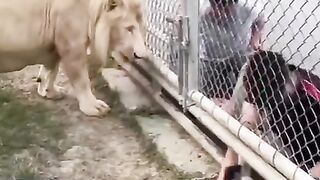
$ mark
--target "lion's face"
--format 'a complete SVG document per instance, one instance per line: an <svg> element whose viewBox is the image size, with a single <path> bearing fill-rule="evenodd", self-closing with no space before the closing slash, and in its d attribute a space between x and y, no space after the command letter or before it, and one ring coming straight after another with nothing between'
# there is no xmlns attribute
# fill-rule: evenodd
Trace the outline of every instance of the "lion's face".
<svg viewBox="0 0 320 180"><path fill-rule="evenodd" d="M113 14L119 15L113 20L113 26L110 33L110 46L112 51L117 51L128 59L132 60L136 58L148 58L148 53L147 48L145 44L145 31L143 18L143 13L142 8L136 5L134 6L124 6L117 8L113 10Z"/></svg>
<svg viewBox="0 0 320 180"><path fill-rule="evenodd" d="M130 60L136 58L146 58L147 56L147 49L145 45L145 41L142 30L141 29L139 24L135 19L135 18L130 17L126 17L120 22L119 22L118 26L112 30L111 35L111 43L115 43L110 45L114 47L113 50L119 52Z"/></svg>

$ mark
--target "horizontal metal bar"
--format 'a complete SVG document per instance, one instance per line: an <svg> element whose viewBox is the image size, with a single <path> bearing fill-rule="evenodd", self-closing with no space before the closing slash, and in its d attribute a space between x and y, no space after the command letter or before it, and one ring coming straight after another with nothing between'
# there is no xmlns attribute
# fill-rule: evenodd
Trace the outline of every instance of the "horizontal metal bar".
<svg viewBox="0 0 320 180"><path fill-rule="evenodd" d="M214 118L231 131L235 135L239 138L256 152L261 155L262 158L267 162L271 164L282 173L290 180L315 180L311 176L296 165L284 156L270 145L264 141L251 131L240 124L240 122L233 118L228 113L223 110L212 101L206 97L201 93L197 91L189 92L189 97L197 103L207 112ZM241 153L239 153L242 157Z"/></svg>
<svg viewBox="0 0 320 180"><path fill-rule="evenodd" d="M151 82L150 82L142 75L139 72L135 67L130 64L125 62L120 56L114 58L130 76L136 82L140 84L156 102L164 108L186 131L188 133L219 163L223 162L222 161L223 157L219 150L217 145L213 142L202 132L194 125L190 119L189 119L181 112L171 104L165 101L158 93L154 93ZM169 89L170 92L173 93L173 97L179 98L178 92L170 88ZM161 81L161 77L155 78L160 81L162 85L167 86L165 87L170 87L165 81Z"/></svg>
<svg viewBox="0 0 320 180"><path fill-rule="evenodd" d="M235 148L237 153L246 158L245 160L259 173L265 178L271 180L275 179L279 180L286 179L275 169L270 165L264 161L261 157L254 152L228 130L212 118L208 113L204 111L200 108L196 106L191 106L187 108L190 112L210 130L220 138L224 142L229 146ZM201 146L214 158L221 163L222 159L221 155L218 154L216 148L211 144L197 138L198 135L194 132L196 131L190 129L195 125L188 119L181 118L184 116L181 112L177 113L175 109L176 109L163 104L167 102L162 102L166 111L177 120L177 121ZM162 101L161 96L153 91L151 87L151 83L138 72L135 67L129 64L124 62L120 57L115 57L116 61L126 70L128 74L132 77L148 91L148 94L155 98L158 103ZM159 84L163 86L167 86L165 81L159 79L163 78L156 78L160 80ZM180 98L176 91L174 98L175 97ZM149 71L147 71L151 74L154 74Z"/></svg>

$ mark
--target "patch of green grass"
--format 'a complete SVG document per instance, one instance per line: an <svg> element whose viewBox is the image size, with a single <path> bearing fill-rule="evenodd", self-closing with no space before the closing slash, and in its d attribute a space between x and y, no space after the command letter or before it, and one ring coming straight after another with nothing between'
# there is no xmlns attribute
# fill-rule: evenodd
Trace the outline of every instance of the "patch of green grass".
<svg viewBox="0 0 320 180"><path fill-rule="evenodd" d="M58 151L56 145L53 141L63 138L63 130L61 127L61 123L53 120L50 115L50 111L40 104L33 104L26 102L22 102L18 99L14 98L10 93L4 92L0 92L0 155L10 155L22 149L30 148L34 145L50 148L51 150Z"/></svg>
<svg viewBox="0 0 320 180"><path fill-rule="evenodd" d="M9 177L15 177L16 179L31 180L38 180L37 173L32 170L33 167L23 166L20 167L21 163L11 163L16 160L15 155L19 154L26 150L35 151L35 149L44 149L57 156L62 151L59 148L59 141L64 138L64 131L63 124L52 116L51 110L42 104L36 103L32 103L23 98L18 98L15 93L0 90L0 180L2 176Z"/></svg>
<svg viewBox="0 0 320 180"><path fill-rule="evenodd" d="M22 168L24 169L20 169L17 173L14 178L17 180L41 180L41 178L38 174L37 176L37 172L36 172L31 169L27 168Z"/></svg>

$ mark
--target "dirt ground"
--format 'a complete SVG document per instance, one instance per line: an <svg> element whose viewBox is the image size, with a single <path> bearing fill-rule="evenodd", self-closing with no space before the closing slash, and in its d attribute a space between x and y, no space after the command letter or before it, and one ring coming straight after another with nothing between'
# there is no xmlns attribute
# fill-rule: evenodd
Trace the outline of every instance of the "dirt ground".
<svg viewBox="0 0 320 180"><path fill-rule="evenodd" d="M55 101L47 100L43 99L37 95L35 78L38 72L39 66L33 66L17 72L0 75L0 84L2 88L0 97L0 131L3 130L0 134L0 144L6 150L0 150L0 179L20 179L31 180L35 179L70 180L146 180L156 180L185 179L156 157L155 153L148 147L142 145L147 143L139 137L139 133L131 124L124 121L130 121L130 116L119 107L119 103L114 96L115 94L106 95L104 88L100 89L98 97L109 103L114 109L107 117L101 118L86 117L79 111L76 100L70 95L63 100ZM60 74L58 84L68 88L68 83L63 75L64 74Z"/></svg>

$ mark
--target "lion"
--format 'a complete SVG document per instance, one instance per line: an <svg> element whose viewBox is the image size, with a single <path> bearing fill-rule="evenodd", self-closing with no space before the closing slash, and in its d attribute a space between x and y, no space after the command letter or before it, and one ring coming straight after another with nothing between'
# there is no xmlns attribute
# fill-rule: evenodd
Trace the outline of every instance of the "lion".
<svg viewBox="0 0 320 180"><path fill-rule="evenodd" d="M144 58L148 54L145 46L141 23L136 19L142 14L136 14L136 10L130 10L130 1L126 0L42 0L12 0L10 1L1 1L0 4L0 73L16 71L20 70L29 65L41 64L42 67L39 73L40 82L38 86L38 93L43 97L51 99L61 98L63 94L59 87L55 86L54 84L60 65L68 78L73 89L73 92L79 104L79 109L85 114L89 116L98 116L103 115L110 110L109 105L102 101L96 98L91 89L91 85L89 75L89 67L94 66L97 71L104 65L109 56L111 51L117 51L129 59ZM87 49L90 49L96 60L88 62Z"/></svg>

